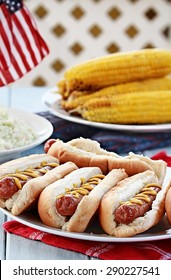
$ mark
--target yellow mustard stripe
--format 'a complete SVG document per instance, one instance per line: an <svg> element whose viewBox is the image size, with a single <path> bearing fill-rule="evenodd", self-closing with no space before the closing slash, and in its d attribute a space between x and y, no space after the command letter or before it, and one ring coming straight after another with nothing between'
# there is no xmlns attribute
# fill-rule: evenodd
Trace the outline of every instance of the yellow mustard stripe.
<svg viewBox="0 0 171 280"><path fill-rule="evenodd" d="M42 162L41 165L43 167L49 166L52 167L57 167L59 164L55 162L52 163Z"/></svg>
<svg viewBox="0 0 171 280"><path fill-rule="evenodd" d="M73 184L73 188L72 189L66 188L64 193L57 196L57 198L65 197L63 196L70 194L68 195L72 195L76 198L79 198L80 195L88 195L91 190L106 176L102 174L99 174L92 177L86 182L84 181L87 181L83 178L80 178L81 182L82 182L80 187L79 188L78 184Z"/></svg>
<svg viewBox="0 0 171 280"><path fill-rule="evenodd" d="M0 177L0 180L7 177L14 177L24 181L27 180L27 176L24 175L17 172L18 173L10 173Z"/></svg>
<svg viewBox="0 0 171 280"><path fill-rule="evenodd" d="M0 177L0 180L7 177L12 177L14 179L17 186L20 190L22 188L22 184L21 184L20 180L23 181L27 181L30 177L32 178L36 178L40 176L42 173L42 175L48 172L48 169L45 169L46 166L53 168L57 167L60 164L56 163L53 163L41 162L40 165L39 165L34 168L30 167L23 171L17 170L13 173L6 174Z"/></svg>
<svg viewBox="0 0 171 280"><path fill-rule="evenodd" d="M46 174L48 170L44 169L39 169L39 172L43 174Z"/></svg>
<svg viewBox="0 0 171 280"><path fill-rule="evenodd" d="M21 174L23 174L30 177L34 178L39 177L39 173L33 170L34 171L21 171Z"/></svg>
<svg viewBox="0 0 171 280"><path fill-rule="evenodd" d="M22 189L22 186L20 180L16 177L14 177L15 184L17 185L18 189Z"/></svg>
<svg viewBox="0 0 171 280"><path fill-rule="evenodd" d="M140 192L141 193L139 193L132 198L125 202L121 202L121 204L128 205L136 204L141 205L142 205L144 201L146 202L150 202L149 194L150 195L156 196L157 194L157 192L156 191L152 189L152 187L156 187L161 189L161 186L156 184L149 184L145 186Z"/></svg>

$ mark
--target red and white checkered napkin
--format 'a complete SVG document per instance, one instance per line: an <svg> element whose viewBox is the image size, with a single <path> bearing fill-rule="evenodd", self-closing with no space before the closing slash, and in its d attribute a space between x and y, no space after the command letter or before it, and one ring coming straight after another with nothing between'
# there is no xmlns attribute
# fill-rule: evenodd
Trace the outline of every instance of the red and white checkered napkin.
<svg viewBox="0 0 171 280"><path fill-rule="evenodd" d="M5 231L27 238L40 241L52 246L81 253L89 256L99 258L99 259L110 260L157 260L161 259L164 260L171 260L171 239L152 242L146 242L118 243L102 242L88 241L76 239L69 238L58 236L40 231L27 226L15 221L4 222L3 228L4 226Z"/></svg>
<svg viewBox="0 0 171 280"><path fill-rule="evenodd" d="M52 246L81 253L91 257L95 257L100 259L109 260L171 260L171 239L162 240L146 242L137 242L121 243L99 242L82 240L58 236L40 231L22 224L16 221L8 221L3 224L4 230L10 233L18 235L27 238L40 241ZM165 160L168 164L168 166L171 166L171 156L168 156L165 152L161 152L152 157L155 159L161 159Z"/></svg>

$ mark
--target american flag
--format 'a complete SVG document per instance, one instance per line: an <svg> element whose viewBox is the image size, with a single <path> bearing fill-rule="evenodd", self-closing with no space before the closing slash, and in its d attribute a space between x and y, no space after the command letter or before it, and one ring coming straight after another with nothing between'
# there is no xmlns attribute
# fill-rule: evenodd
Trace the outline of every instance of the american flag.
<svg viewBox="0 0 171 280"><path fill-rule="evenodd" d="M45 42L39 33L35 22L26 5L20 0L0 0L0 85L1 87L15 81L21 77L32 69L42 61L45 56L50 52Z"/></svg>

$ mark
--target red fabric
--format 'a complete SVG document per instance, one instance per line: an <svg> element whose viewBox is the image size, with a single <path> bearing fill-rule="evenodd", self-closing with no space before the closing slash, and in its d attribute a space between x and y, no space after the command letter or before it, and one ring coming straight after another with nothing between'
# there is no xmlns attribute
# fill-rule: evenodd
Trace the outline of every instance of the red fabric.
<svg viewBox="0 0 171 280"><path fill-rule="evenodd" d="M43 59L49 52L48 47L43 39L39 33L35 22L26 5L18 1L19 6L20 4L20 9L16 10L15 12L11 13L4 1L4 3L1 2L0 9L0 35L1 39L0 58L0 86L6 85L20 78L39 64Z"/></svg>
<svg viewBox="0 0 171 280"><path fill-rule="evenodd" d="M151 242L146 242L118 243L102 242L88 241L82 240L63 237L43 232L32 228L22 224L16 221L10 221L3 224L5 231L27 238L34 240L38 240L49 245L64 249L73 251L78 252L84 254L88 256L94 257L105 260L166 260L171 260L171 239L164 240Z"/></svg>
<svg viewBox="0 0 171 280"><path fill-rule="evenodd" d="M163 160L166 162L168 167L171 167L171 156L168 156L165 151L160 151L160 152L152 156L151 158L154 160L162 159Z"/></svg>
<svg viewBox="0 0 171 280"><path fill-rule="evenodd" d="M52 246L81 253L91 257L95 257L100 259L109 260L171 260L171 239L147 242L116 243L104 242L99 242L82 240L63 237L43 232L33 228L27 226L20 223L16 221L10 221L3 224L5 231L27 238L34 240L38 240ZM156 160L161 159L165 160L168 164L168 166L171 166L171 156L169 156L163 151L151 157Z"/></svg>

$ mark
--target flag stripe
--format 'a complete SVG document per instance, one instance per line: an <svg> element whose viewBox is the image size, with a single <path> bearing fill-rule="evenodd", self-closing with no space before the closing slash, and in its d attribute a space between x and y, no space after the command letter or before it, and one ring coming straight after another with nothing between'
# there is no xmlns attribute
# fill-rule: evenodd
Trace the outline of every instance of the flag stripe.
<svg viewBox="0 0 171 280"><path fill-rule="evenodd" d="M4 51L1 51L1 57L5 56L4 57L4 59L5 61L3 65L5 69L7 68L10 63L10 59L11 47L10 47L12 44L12 35L10 29L11 25L10 27L9 23L4 15L2 11L0 11L0 19L1 19L0 23L0 27L1 37L0 36L1 42L1 49ZM5 46L5 50L4 48Z"/></svg>
<svg viewBox="0 0 171 280"><path fill-rule="evenodd" d="M22 72L30 71L30 67L28 63L25 55L19 42L18 41L16 35L12 36L9 28L8 23L1 11L2 17L2 24L0 24L1 28L1 32L3 39L1 44L2 48L5 53L3 54L5 57L5 59L3 58L1 58L5 60L3 60L3 65L5 65L8 60L8 65L11 63L9 55L16 57L17 60ZM5 42L5 46L3 45ZM7 68L7 65L6 67L3 68ZM11 49L12 46L12 51Z"/></svg>
<svg viewBox="0 0 171 280"><path fill-rule="evenodd" d="M0 44L2 49L3 49L3 54L1 51L0 57L1 65L2 69L7 70L10 64L10 59L9 54L7 50L5 43L4 45L5 40L0 40Z"/></svg>
<svg viewBox="0 0 171 280"><path fill-rule="evenodd" d="M37 29L36 24L29 11L25 5L18 11L10 14L4 4L0 4L0 41L2 50L0 54L0 86L5 85L14 81L21 77L35 67L49 52L49 50L45 42L39 33Z"/></svg>
<svg viewBox="0 0 171 280"><path fill-rule="evenodd" d="M30 33L30 37L34 40L31 41L34 49L34 46L37 50L37 46L39 48L40 46L37 41L37 35L35 38L35 30L29 17L25 10L23 12L22 10L22 15L25 20L26 23L27 21L30 27L30 30L29 30L31 34ZM41 58L42 56L42 52L40 47L39 52L36 53L37 58L38 62Z"/></svg>
<svg viewBox="0 0 171 280"><path fill-rule="evenodd" d="M17 25L13 25L13 31L15 34L15 40L17 40L21 47L24 53L26 59L29 65L29 66L31 70L37 62L35 61L33 61L32 57L26 43L25 38L23 38L21 34L20 33L20 32L16 26Z"/></svg>
<svg viewBox="0 0 171 280"><path fill-rule="evenodd" d="M30 57L33 63L36 64L37 64L37 60L36 59L35 54L31 46L31 44L23 27L23 23L22 25L15 14L13 16L13 20L15 24L15 25L12 26L15 27L14 33L16 37L20 35L20 37L24 43L30 55Z"/></svg>
<svg viewBox="0 0 171 280"><path fill-rule="evenodd" d="M11 82L14 79L11 74L14 73L14 78L15 77L20 78L18 77L22 76L21 63L21 59L19 55L14 51L14 41L12 45L12 36L9 29L8 24L8 23L5 17L3 17L3 22L1 25L1 36L2 34L1 41L1 47L3 51L3 55L1 51L1 63L2 71L6 71L10 72L9 68L12 66L10 66L11 64L15 65L15 73L12 69L12 72L10 73L5 74L8 75L8 78ZM25 67L24 66L24 71L26 71ZM15 36L13 36L13 39L15 39ZM5 30L4 28L5 25ZM15 59L18 58L17 60ZM17 73L17 77L16 75Z"/></svg>
<svg viewBox="0 0 171 280"><path fill-rule="evenodd" d="M49 52L49 50L45 42L39 34L37 28L36 29L36 24L34 20L31 16L28 9L26 8L22 11L23 17L24 17L26 22L28 22L29 26L30 26L30 30L32 30L32 34L35 34L35 31L37 36L36 37L34 36L35 37L35 41L42 55L42 57ZM36 39L37 37L37 41ZM39 38L39 42L38 40Z"/></svg>
<svg viewBox="0 0 171 280"><path fill-rule="evenodd" d="M10 72L14 80L16 80L20 77L16 70L17 70L17 65L13 64L15 65L11 64L10 68Z"/></svg>
<svg viewBox="0 0 171 280"><path fill-rule="evenodd" d="M10 83L15 80L15 78L12 74L10 69L7 70L9 71L3 71L3 68L2 71L1 71L6 81L6 82Z"/></svg>
<svg viewBox="0 0 171 280"><path fill-rule="evenodd" d="M16 39L15 37L14 40L14 45L13 49L14 57L16 57L17 60L19 65L22 72L23 73L24 73L30 70L30 67L28 63L24 53L19 43Z"/></svg>
<svg viewBox="0 0 171 280"><path fill-rule="evenodd" d="M4 78L1 70L0 74L0 86L2 86L6 84L7 82L5 78L5 76ZM0 68L1 69L1 66Z"/></svg>
<svg viewBox="0 0 171 280"><path fill-rule="evenodd" d="M22 13L17 14L16 16L17 16L19 21L24 23L23 24L23 26L22 24L24 31L25 29L25 35L26 33L29 43L30 41L30 46L32 49L35 56L36 61L39 62L42 58L40 54L40 45L36 45L35 38L36 31L34 29L32 33L32 26L30 26L29 21L28 23L26 18L26 21L23 15L25 14L25 10L22 10ZM36 37L37 39L37 34Z"/></svg>
<svg viewBox="0 0 171 280"><path fill-rule="evenodd" d="M12 59L12 65L9 67L13 66L17 75L16 77L18 77L22 76L22 72L19 66L18 62L13 54Z"/></svg>
<svg viewBox="0 0 171 280"><path fill-rule="evenodd" d="M5 80L10 82L14 80L14 78L11 73L12 72L8 71L9 68L11 64L11 61L8 42L8 37L6 35L2 25L1 26L1 32L5 33L3 34L3 38L0 38L5 40L1 40L1 47L3 50L3 52L1 52L1 56L0 57L1 61L0 65L1 63L1 71L2 75L5 75ZM2 80L3 82L3 79Z"/></svg>

